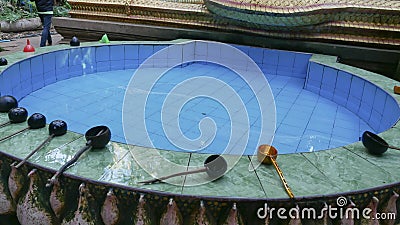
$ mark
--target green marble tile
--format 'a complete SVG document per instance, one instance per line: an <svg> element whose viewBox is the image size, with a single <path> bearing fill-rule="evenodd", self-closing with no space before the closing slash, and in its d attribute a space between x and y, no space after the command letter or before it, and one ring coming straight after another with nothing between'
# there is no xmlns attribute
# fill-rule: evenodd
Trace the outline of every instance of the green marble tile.
<svg viewBox="0 0 400 225"><path fill-rule="evenodd" d="M386 180L382 181L382 185L384 184L398 182L400 179L400 151L389 149L382 155L375 155L369 154L367 150L360 141L356 143L352 144L344 147L353 153L361 157L372 164L376 165L378 167L382 170L386 171L387 175L386 176ZM400 146L400 140L399 135L400 133L398 129L392 129L379 135L392 145L396 146ZM366 171L368 174L369 170Z"/></svg>
<svg viewBox="0 0 400 225"><path fill-rule="evenodd" d="M303 155L308 159L333 182L339 189L328 189L326 194L338 192L345 192L353 190L358 190L372 187L376 187L384 184L391 179L391 174L354 153L344 148L338 148L336 149L305 154Z"/></svg>
<svg viewBox="0 0 400 225"><path fill-rule="evenodd" d="M307 196L312 195L325 194L328 192L334 192L338 189L333 182L320 171L302 154L289 154L285 155L278 155L277 162L284 175L287 182L292 191L295 196ZM257 170L257 172L269 198L282 198L288 197L278 174L273 166L274 165L261 165Z"/></svg>
<svg viewBox="0 0 400 225"><path fill-rule="evenodd" d="M18 135L12 137L1 142L0 143L0 151L12 154L18 157L24 156L41 143L41 139L37 137L44 137L44 134L47 138L47 134L45 133L47 130L45 127L40 129L28 130ZM12 124L2 128L0 128L0 138L10 135L27 127L28 127L26 123L19 123L17 124Z"/></svg>
<svg viewBox="0 0 400 225"><path fill-rule="evenodd" d="M49 156L49 155L52 151L53 153L57 150L54 149L59 149L68 144L82 137L82 136L83 135L72 132L67 132L67 133L61 136L55 137L49 142L40 150L31 157L30 161L34 163L42 165ZM40 143L45 140L48 136L48 133L45 134L40 136ZM46 130L47 132L47 127ZM55 168L56 169L59 167Z"/></svg>
<svg viewBox="0 0 400 225"><path fill-rule="evenodd" d="M249 171L249 167L250 161L248 157L244 156L239 158L230 156L224 156L229 165L227 173L219 179L210 182L207 173L202 173L187 175L184 188L183 189L183 194L191 195L192 194L208 196L223 196L249 198L265 198L266 196L258 179L254 171ZM192 154L190 162L190 167L202 167L205 160L209 155L203 154Z"/></svg>
<svg viewBox="0 0 400 225"><path fill-rule="evenodd" d="M17 157L24 158L33 150L39 146L44 141L49 137L48 130L47 126L40 129L31 129L4 141L0 143L0 150L4 152L12 154ZM82 135L77 134L75 133L69 132L63 136L55 137L41 149L32 156L28 161L35 163L42 164L42 158L46 156L49 152L58 147L63 145L76 139ZM19 130L26 127L26 125L19 124L3 128L7 132L3 132L5 135L10 134L17 130Z"/></svg>
<svg viewBox="0 0 400 225"><path fill-rule="evenodd" d="M190 155L187 153L168 151L152 149L136 146L131 146L119 144L118 148L121 148L120 152L127 152L124 157L119 160L105 169L105 171L98 180L109 182L118 183L124 185L146 189L154 190L173 193L181 193L184 177L179 177L168 179L167 182L159 183L148 185L139 184L138 182L154 178L148 173L153 170L153 175L157 177L169 175L178 172L186 171ZM165 161L166 160L183 166L177 169ZM148 172L143 168L147 168ZM160 153L155 155L154 153Z"/></svg>
<svg viewBox="0 0 400 225"><path fill-rule="evenodd" d="M110 144L108 144L105 148L92 150L83 153L76 163L66 170L66 173L68 173L80 176L91 179L97 179L103 172L103 168L110 164L112 160L112 156ZM81 148L85 146L86 142L85 138L81 135L79 138L43 153L42 157L36 159L39 161L34 162L45 166L57 170L75 155Z"/></svg>

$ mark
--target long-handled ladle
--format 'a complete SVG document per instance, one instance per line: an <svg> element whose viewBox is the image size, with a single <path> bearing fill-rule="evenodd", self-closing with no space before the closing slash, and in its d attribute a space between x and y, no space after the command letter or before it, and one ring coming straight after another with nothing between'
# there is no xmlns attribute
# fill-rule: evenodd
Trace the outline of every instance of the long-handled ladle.
<svg viewBox="0 0 400 225"><path fill-rule="evenodd" d="M18 107L18 102L15 97L14 97L10 95L0 96L0 112L4 113L9 111L10 109Z"/></svg>
<svg viewBox="0 0 400 225"><path fill-rule="evenodd" d="M64 135L67 131L67 125L65 121L59 120L53 120L49 125L49 135L38 147L33 150L19 163L14 167L18 168L24 164L30 157L42 148L55 137L58 136Z"/></svg>
<svg viewBox="0 0 400 225"><path fill-rule="evenodd" d="M93 148L94 149L101 149L105 147L110 140L111 138L111 132L109 128L105 126L97 126L91 128L85 133L85 137L87 141L85 146L78 151L71 160L67 161L52 177L52 178L48 180L46 187L50 187L51 186L55 183L59 176L61 176L66 169L67 169L78 160L81 155L85 152Z"/></svg>
<svg viewBox="0 0 400 225"><path fill-rule="evenodd" d="M378 155L382 154L388 150L388 148L394 149L396 150L400 150L400 148L398 147L393 146L389 145L386 141L377 135L369 131L365 131L362 136L362 142L364 146L368 149L369 153L373 154Z"/></svg>
<svg viewBox="0 0 400 225"><path fill-rule="evenodd" d="M257 155L258 161L259 161L264 164L272 164L275 168L285 189L285 190L290 198L294 198L294 195L289 186L285 178L284 177L283 173L277 163L276 160L278 153L278 151L273 146L267 145L260 145L258 148Z"/></svg>
<svg viewBox="0 0 400 225"><path fill-rule="evenodd" d="M37 129L42 128L46 126L46 118L43 114L39 113L33 113L28 119L27 124L28 122L28 127L27 127L9 135L2 138L0 138L0 142L8 139L22 133L27 130L32 129Z"/></svg>
<svg viewBox="0 0 400 225"><path fill-rule="evenodd" d="M225 159L222 156L218 155L212 155L208 157L207 158L204 163L204 167L194 170L176 173L170 175L143 181L137 183L147 184L151 184L155 183L162 182L167 179L174 177L181 176L198 173L206 172L208 176L212 179L215 179L221 177L226 172L227 168L227 163Z"/></svg>
<svg viewBox="0 0 400 225"><path fill-rule="evenodd" d="M9 125L13 123L21 123L25 121L26 121L27 117L28 117L28 113L26 109L22 107L17 107L9 110L8 113L9 121L6 122L2 124L0 124L0 128L2 128Z"/></svg>

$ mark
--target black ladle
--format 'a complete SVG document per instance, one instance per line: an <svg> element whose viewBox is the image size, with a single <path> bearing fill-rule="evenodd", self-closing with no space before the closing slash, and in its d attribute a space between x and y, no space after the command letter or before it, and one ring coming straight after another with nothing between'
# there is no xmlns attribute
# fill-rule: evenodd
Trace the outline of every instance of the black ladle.
<svg viewBox="0 0 400 225"><path fill-rule="evenodd" d="M48 138L43 141L39 146L30 152L28 156L27 156L19 163L14 167L18 168L24 164L30 157L42 148L55 137L64 135L67 131L67 124L65 121L59 120L53 120L49 125L49 134Z"/></svg>
<svg viewBox="0 0 400 225"><path fill-rule="evenodd" d="M46 123L46 118L43 114L39 113L33 113L28 119L28 127L25 128L18 131L14 133L4 137L0 139L0 142L8 139L12 137L22 133L27 130L32 129L37 129L45 127Z"/></svg>
<svg viewBox="0 0 400 225"><path fill-rule="evenodd" d="M167 179L174 177L181 176L198 173L206 172L208 176L212 179L215 179L220 177L224 175L227 169L227 163L225 159L222 156L218 155L212 155L208 157L207 158L204 163L204 167L194 170L182 172L177 173L162 177L140 182L138 183L147 184L151 184L155 183L162 182Z"/></svg>
<svg viewBox="0 0 400 225"><path fill-rule="evenodd" d="M362 136L362 142L365 147L366 149L367 147L368 152L375 155L379 155L382 154L387 151L388 147L389 148L397 150L400 150L400 148L398 147L393 146L389 145L386 141L377 135L369 131L365 131Z"/></svg>
<svg viewBox="0 0 400 225"><path fill-rule="evenodd" d="M86 145L77 152L72 159L65 163L56 173L52 178L48 180L46 187L49 187L53 185L61 174L69 167L76 162L83 153L93 148L94 149L101 149L105 147L110 140L111 138L111 133L110 129L106 126L97 126L89 129L85 134L86 142L87 140Z"/></svg>
<svg viewBox="0 0 400 225"><path fill-rule="evenodd" d="M21 107L17 107L9 110L8 113L9 121L2 124L0 124L0 128L7 126L13 123L21 123L27 120L28 114L27 110L25 108Z"/></svg>
<svg viewBox="0 0 400 225"><path fill-rule="evenodd" d="M14 97L10 95L0 96L0 112L4 113L9 111L10 109L18 107L18 102L15 97Z"/></svg>

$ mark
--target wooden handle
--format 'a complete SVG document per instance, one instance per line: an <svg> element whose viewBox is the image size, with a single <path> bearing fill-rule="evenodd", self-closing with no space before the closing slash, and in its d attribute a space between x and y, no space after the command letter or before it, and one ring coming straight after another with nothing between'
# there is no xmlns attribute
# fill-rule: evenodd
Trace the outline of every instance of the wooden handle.
<svg viewBox="0 0 400 225"><path fill-rule="evenodd" d="M287 182L283 175L283 173L279 167L275 159L276 158L270 157L273 164L282 182L287 193L289 197L293 199L294 197L294 195L291 190L290 187L289 187Z"/></svg>
<svg viewBox="0 0 400 225"><path fill-rule="evenodd" d="M398 147L392 146L388 146L388 148L395 149L396 150L400 150L400 148Z"/></svg>
<svg viewBox="0 0 400 225"><path fill-rule="evenodd" d="M39 150L54 137L54 134L50 135L49 136L49 137L42 142L39 146L32 151L31 151L29 155L25 157L22 161L15 166L17 169L21 166L34 154Z"/></svg>
<svg viewBox="0 0 400 225"><path fill-rule="evenodd" d="M31 128L27 127L14 133L4 137L0 139L0 142L10 138L19 134Z"/></svg>
<svg viewBox="0 0 400 225"><path fill-rule="evenodd" d="M0 124L0 128L4 127L11 124L11 122L9 121L7 122L6 122L2 124Z"/></svg>
<svg viewBox="0 0 400 225"><path fill-rule="evenodd" d="M158 178L150 179L152 180L142 181L138 183L148 184L151 184L164 181L165 180L174 177L186 175L191 174L205 172L207 171L207 168L204 167L199 169L188 171L176 173L166 176Z"/></svg>
<svg viewBox="0 0 400 225"><path fill-rule="evenodd" d="M70 166L77 161L82 154L87 151L91 149L92 148L91 141L89 141L88 144L77 152L72 159L67 162L54 174L52 178L48 180L48 184L47 182L46 187L49 187L53 185L60 175Z"/></svg>

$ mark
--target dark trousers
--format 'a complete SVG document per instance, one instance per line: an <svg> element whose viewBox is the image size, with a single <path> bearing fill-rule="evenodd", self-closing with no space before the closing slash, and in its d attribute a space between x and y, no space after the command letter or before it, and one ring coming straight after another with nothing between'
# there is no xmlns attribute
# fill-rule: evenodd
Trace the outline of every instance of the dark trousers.
<svg viewBox="0 0 400 225"><path fill-rule="evenodd" d="M40 19L43 26L43 29L41 37L40 47L42 47L46 46L46 42L47 40L50 46L52 43L52 39L50 34L50 30L52 17L54 15L50 14L39 14Z"/></svg>

